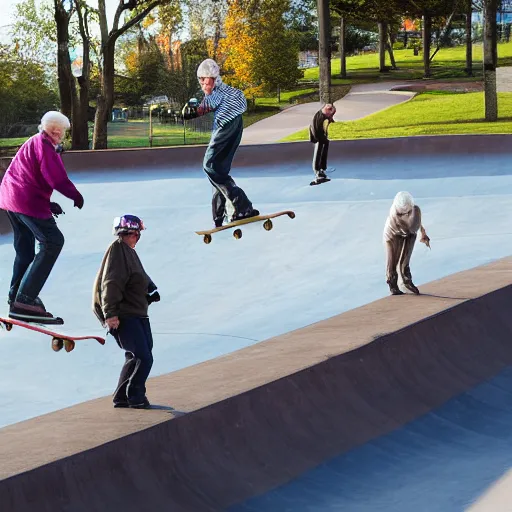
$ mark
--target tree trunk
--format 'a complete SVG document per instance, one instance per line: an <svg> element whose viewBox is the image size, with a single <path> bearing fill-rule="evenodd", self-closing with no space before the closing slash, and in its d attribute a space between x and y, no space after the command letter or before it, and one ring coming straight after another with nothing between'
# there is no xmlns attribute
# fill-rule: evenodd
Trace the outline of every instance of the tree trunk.
<svg viewBox="0 0 512 512"><path fill-rule="evenodd" d="M384 72L388 71L388 70L385 64L386 51L387 29L387 23L381 21L378 22L379 38L379 72Z"/></svg>
<svg viewBox="0 0 512 512"><path fill-rule="evenodd" d="M466 23L466 66L465 71L469 77L473 75L472 66L472 0L467 0Z"/></svg>
<svg viewBox="0 0 512 512"><path fill-rule="evenodd" d="M319 94L321 103L330 103L331 97L330 84L331 86L331 70L329 44L330 29L329 16L329 4L328 0L317 0L318 15L319 33Z"/></svg>
<svg viewBox="0 0 512 512"><path fill-rule="evenodd" d="M175 69L174 54L172 46L172 32L170 32L169 35L169 50L170 68L171 72L174 72Z"/></svg>
<svg viewBox="0 0 512 512"><path fill-rule="evenodd" d="M104 47L102 51L102 55L103 67L101 76L100 93L97 98L97 106L93 137L93 149L107 149L108 145L107 141L108 129L107 125L111 118L111 113L113 105L114 93L114 58L115 40L111 39Z"/></svg>
<svg viewBox="0 0 512 512"><path fill-rule="evenodd" d="M55 12L54 16L57 30L57 61L58 83L60 99L60 108L62 113L71 119L72 115L72 109L73 103L76 98L76 86L71 71L71 64L69 54L69 17L68 13L64 8L61 0L54 0Z"/></svg>
<svg viewBox="0 0 512 512"><path fill-rule="evenodd" d="M392 69L397 69L396 62L394 57L393 46L393 42L392 40L390 30L388 33L388 37L387 48L389 55Z"/></svg>
<svg viewBox="0 0 512 512"><path fill-rule="evenodd" d="M497 0L484 0L484 21L483 44L483 60L484 82L485 120L488 121L496 121L498 117L497 90L496 85L497 51L497 25L496 21L497 7Z"/></svg>
<svg viewBox="0 0 512 512"><path fill-rule="evenodd" d="M343 79L347 78L346 63L346 27L345 18L342 16L340 19L340 38L339 42L340 46L340 75Z"/></svg>
<svg viewBox="0 0 512 512"><path fill-rule="evenodd" d="M431 18L429 13L425 12L423 16L423 52L424 74L424 78L428 78L431 76L430 67L430 57L431 35Z"/></svg>

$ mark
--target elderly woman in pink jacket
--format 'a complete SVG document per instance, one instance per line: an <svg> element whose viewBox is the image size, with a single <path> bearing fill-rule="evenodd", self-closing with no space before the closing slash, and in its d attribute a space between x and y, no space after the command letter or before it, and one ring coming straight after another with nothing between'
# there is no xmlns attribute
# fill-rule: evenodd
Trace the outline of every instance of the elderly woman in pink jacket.
<svg viewBox="0 0 512 512"><path fill-rule="evenodd" d="M9 166L0 186L0 207L6 211L13 229L15 257L8 301L10 307L9 316L16 319L44 323L63 323L62 319L53 317L46 309L39 295L60 253L64 243L64 238L53 217L63 212L58 204L50 202L51 194L56 190L73 201L75 207L82 208L84 203L83 197L68 177L61 158L61 144L70 125L68 118L59 112L49 111L42 118L38 133L23 144ZM39 249L36 254L35 247L36 240Z"/></svg>

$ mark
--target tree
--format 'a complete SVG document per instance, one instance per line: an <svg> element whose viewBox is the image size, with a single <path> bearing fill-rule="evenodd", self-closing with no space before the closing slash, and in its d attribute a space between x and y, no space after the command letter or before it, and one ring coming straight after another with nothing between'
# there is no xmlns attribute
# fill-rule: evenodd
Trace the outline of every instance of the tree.
<svg viewBox="0 0 512 512"><path fill-rule="evenodd" d="M114 100L114 90L115 52L116 42L121 35L145 18L154 8L161 4L164 0L126 0L119 0L118 6L114 15L112 30L108 29L105 0L98 0L98 12L101 42L100 52L101 60L100 91L98 95L93 137L93 149L107 149L108 122L110 118ZM121 15L129 10L132 15L129 19L125 20L124 24L120 24Z"/></svg>
<svg viewBox="0 0 512 512"><path fill-rule="evenodd" d="M173 47L174 37L182 27L183 23L183 15L181 5L178 1L172 1L164 5L160 5L158 9L158 17L161 27L160 35L167 39L166 47L168 48L169 64L171 72L175 72L175 57Z"/></svg>
<svg viewBox="0 0 512 512"><path fill-rule="evenodd" d="M27 135L20 130L23 125L39 123L42 116L46 111L57 108L58 102L58 95L49 82L44 66L40 63L20 54L15 45L11 47L4 45L0 45L0 103L1 107L0 128L0 136L7 137Z"/></svg>
<svg viewBox="0 0 512 512"><path fill-rule="evenodd" d="M278 90L278 101L280 101L280 89L295 85L301 76L298 66L298 45L292 32L286 28L284 15L289 8L288 0L266 0L262 5L258 20L255 24L257 31L260 35L254 48L252 59L254 78L268 90Z"/></svg>
<svg viewBox="0 0 512 512"><path fill-rule="evenodd" d="M273 90L294 85L300 76L298 69L298 45L293 33L286 25L285 14L289 8L289 0L233 0L230 4L224 26L226 36L219 47L225 56L224 69L227 82L241 89L250 97L261 95L264 90Z"/></svg>
<svg viewBox="0 0 512 512"><path fill-rule="evenodd" d="M497 53L497 28L496 24L497 6L497 0L484 0L484 31L483 35L484 51L483 59L484 85L485 121L497 121L498 117L498 109L496 81Z"/></svg>

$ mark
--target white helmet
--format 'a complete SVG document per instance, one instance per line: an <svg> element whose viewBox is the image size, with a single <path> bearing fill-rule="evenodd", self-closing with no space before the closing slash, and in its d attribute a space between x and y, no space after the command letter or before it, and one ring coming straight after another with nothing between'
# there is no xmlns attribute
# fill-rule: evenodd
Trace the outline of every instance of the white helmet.
<svg viewBox="0 0 512 512"><path fill-rule="evenodd" d="M205 59L199 66L197 70L197 77L199 78L203 77L204 78L208 77L215 78L219 77L220 73L220 69L217 63L212 59Z"/></svg>

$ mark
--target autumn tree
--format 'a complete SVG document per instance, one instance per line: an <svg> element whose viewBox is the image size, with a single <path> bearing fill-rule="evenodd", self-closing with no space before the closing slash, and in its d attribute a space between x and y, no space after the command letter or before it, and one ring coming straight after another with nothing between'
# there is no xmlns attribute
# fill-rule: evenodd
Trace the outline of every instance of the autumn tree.
<svg viewBox="0 0 512 512"><path fill-rule="evenodd" d="M224 25L224 30L226 35L225 39L221 42L221 50L226 56L223 68L224 68L226 76L226 82L245 91L247 95L254 96L262 93L262 87L256 84L256 79L254 75L253 61L254 49L257 44L257 33L255 29L255 23L254 14L249 3L243 0L232 0L229 6Z"/></svg>
<svg viewBox="0 0 512 512"><path fill-rule="evenodd" d="M226 36L221 45L221 50L226 56L224 67L227 82L244 90L247 96L258 96L266 90L273 90L294 85L300 76L298 69L298 43L293 34L286 24L285 14L290 8L289 0L233 0L230 4L224 26Z"/></svg>
<svg viewBox="0 0 512 512"><path fill-rule="evenodd" d="M285 15L290 6L289 0L265 0L262 4L260 13L255 24L256 30L259 35L257 42L253 49L252 63L254 78L263 85L266 90L278 90L278 101L280 101L280 89L294 86L302 75L298 68L298 57L299 47L293 33L285 25Z"/></svg>

